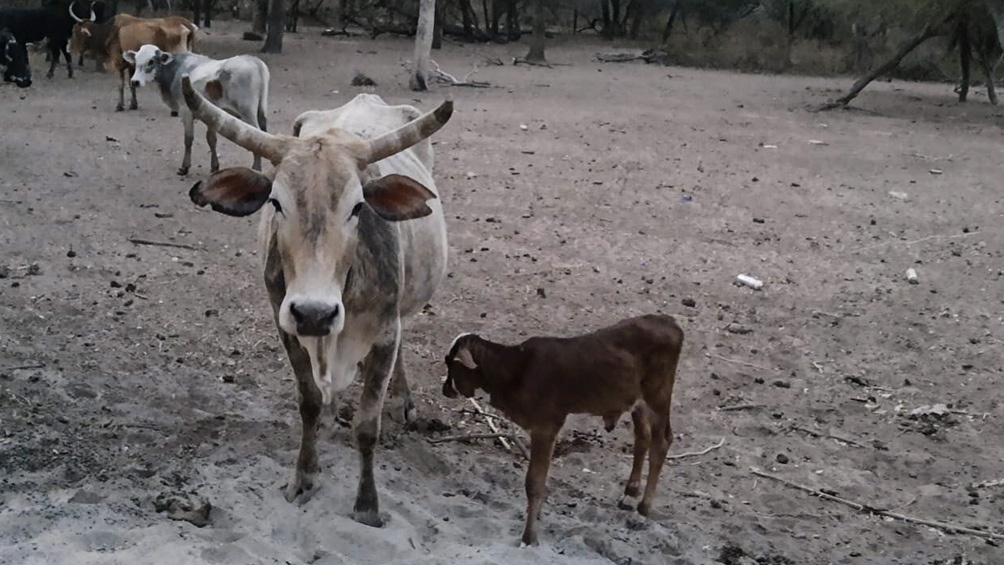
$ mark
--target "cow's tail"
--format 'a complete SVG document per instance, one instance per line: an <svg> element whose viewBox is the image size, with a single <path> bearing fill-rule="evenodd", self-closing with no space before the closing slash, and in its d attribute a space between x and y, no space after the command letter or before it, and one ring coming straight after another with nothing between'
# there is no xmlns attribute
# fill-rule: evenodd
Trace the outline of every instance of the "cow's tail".
<svg viewBox="0 0 1004 565"><path fill-rule="evenodd" d="M261 70L262 81L258 104L257 115L258 127L263 131L267 131L268 95L270 80L270 73L266 64L258 59Z"/></svg>

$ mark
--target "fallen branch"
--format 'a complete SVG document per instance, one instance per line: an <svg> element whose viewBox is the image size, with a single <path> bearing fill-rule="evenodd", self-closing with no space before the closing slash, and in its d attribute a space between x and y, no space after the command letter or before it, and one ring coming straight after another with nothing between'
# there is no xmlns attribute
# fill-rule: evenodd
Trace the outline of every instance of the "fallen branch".
<svg viewBox="0 0 1004 565"><path fill-rule="evenodd" d="M874 507L826 493L819 489L814 489L762 471L752 466L750 471L756 476L772 480L794 489L800 490L814 496L850 507L862 512L935 528L950 533L965 534L991 540L1004 540L1004 534L978 530L957 525L914 517Z"/></svg>
<svg viewBox="0 0 1004 565"><path fill-rule="evenodd" d="M513 59L513 65L516 66L522 64L533 66L549 68L553 68L551 64L544 62L537 62L529 61L524 58L517 57Z"/></svg>
<svg viewBox="0 0 1004 565"><path fill-rule="evenodd" d="M450 74L441 70L440 66L435 61L431 60L429 62L433 68L428 71L429 78L441 84L452 86L482 88L491 88L491 83L480 81L470 81L469 78L478 72L477 66L461 80Z"/></svg>
<svg viewBox="0 0 1004 565"><path fill-rule="evenodd" d="M41 363L36 363L30 364L12 366L0 368L0 372L9 371L21 370L40 369L45 367L45 365Z"/></svg>
<svg viewBox="0 0 1004 565"><path fill-rule="evenodd" d="M728 358L717 354L711 353L706 354L713 358L719 359L731 363L741 365L766 371L770 371L771 369L752 363L734 359Z"/></svg>
<svg viewBox="0 0 1004 565"><path fill-rule="evenodd" d="M789 429L792 431L799 431L807 434L813 437L832 439L849 445L853 447L862 448L867 447L852 440L838 436L829 434L825 434L809 429L797 426L793 426Z"/></svg>
<svg viewBox="0 0 1004 565"><path fill-rule="evenodd" d="M179 248L198 251L199 249L191 245L168 242L162 242L131 237L126 240L136 245L158 246L162 247Z"/></svg>
<svg viewBox="0 0 1004 565"><path fill-rule="evenodd" d="M673 460L674 459L680 459L688 457L699 456L704 455L710 452L723 446L725 441L724 435L718 443L698 452L687 452L675 455L668 456L667 459Z"/></svg>
<svg viewBox="0 0 1004 565"><path fill-rule="evenodd" d="M521 441L515 434L510 434L513 442L524 458L529 459L529 455ZM486 416L488 416L488 414L474 398L469 399L477 412ZM486 417L486 422L491 431L498 435L500 432L492 419ZM500 441L507 451L510 451L510 447L505 438L499 437Z"/></svg>
<svg viewBox="0 0 1004 565"><path fill-rule="evenodd" d="M436 444L448 442L483 439L498 439L504 442L506 439L513 440L516 438L513 434L493 433L474 433L472 434L468 434L448 436L437 438L431 438L427 440L430 444Z"/></svg>
<svg viewBox="0 0 1004 565"><path fill-rule="evenodd" d="M723 412L732 411L748 410L764 408L766 407L766 405L756 404L739 404L741 405L725 406L720 406L716 409Z"/></svg>

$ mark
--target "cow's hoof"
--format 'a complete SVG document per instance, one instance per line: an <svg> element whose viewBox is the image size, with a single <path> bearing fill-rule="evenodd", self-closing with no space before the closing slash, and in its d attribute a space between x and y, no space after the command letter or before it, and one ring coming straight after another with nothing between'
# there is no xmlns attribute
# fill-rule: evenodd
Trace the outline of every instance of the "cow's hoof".
<svg viewBox="0 0 1004 565"><path fill-rule="evenodd" d="M352 513L352 518L359 523L376 528L381 528L387 523L388 518L377 511L363 511L357 510Z"/></svg>
<svg viewBox="0 0 1004 565"><path fill-rule="evenodd" d="M190 169L186 167L182 167L178 169L177 174L179 176L184 176L188 175Z"/></svg>
<svg viewBox="0 0 1004 565"><path fill-rule="evenodd" d="M405 426L409 429L415 428L418 420L418 411L414 403L409 401L404 406L404 412Z"/></svg>
<svg viewBox="0 0 1004 565"><path fill-rule="evenodd" d="M116 112L120 112L124 111L124 106L120 104L116 106L115 110Z"/></svg>
<svg viewBox="0 0 1004 565"><path fill-rule="evenodd" d="M138 104L136 103L131 103L129 107L129 110L137 110L138 108Z"/></svg>
<svg viewBox="0 0 1004 565"><path fill-rule="evenodd" d="M314 475L307 475L298 472L294 475L294 479L284 487L284 498L290 503L306 504L319 489L320 485L316 483Z"/></svg>
<svg viewBox="0 0 1004 565"><path fill-rule="evenodd" d="M632 511L637 508L636 500L631 495L625 495L618 501L617 505L618 509Z"/></svg>
<svg viewBox="0 0 1004 565"><path fill-rule="evenodd" d="M175 111L171 111L170 114L171 117L177 117L179 116L179 112Z"/></svg>
<svg viewBox="0 0 1004 565"><path fill-rule="evenodd" d="M651 517L651 507L650 503L643 502L638 504L637 510L640 515L647 517Z"/></svg>

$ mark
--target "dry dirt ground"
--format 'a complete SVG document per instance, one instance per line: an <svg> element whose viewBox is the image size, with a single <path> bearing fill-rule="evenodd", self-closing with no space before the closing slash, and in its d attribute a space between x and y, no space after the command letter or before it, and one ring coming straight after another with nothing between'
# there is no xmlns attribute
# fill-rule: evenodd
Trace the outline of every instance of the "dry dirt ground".
<svg viewBox="0 0 1004 565"><path fill-rule="evenodd" d="M291 374L272 326L255 252L255 219L233 219L194 208L186 193L208 171L208 152L198 126L192 175L178 179L183 127L150 90L141 92L139 111L114 113L115 77L86 70L46 81L41 55L34 55L36 86L26 91L0 86L0 562L13 564L112 563L688 563L853 564L1004 563L1004 543L868 514L755 475L751 468L877 508L976 529L1004 533L1004 485L1004 447L998 386L1002 363L1001 112L978 97L966 105L955 104L949 84L878 83L845 111L817 114L804 110L850 84L847 80L747 75L591 61L607 45L551 45L553 69L484 65L487 56L511 61L525 46L447 46L433 58L459 76L475 66L494 89L437 88L420 96L406 90L410 39L325 38L310 28L286 39L284 55L264 57L272 71L270 127L285 132L302 110L335 108L363 90L429 109L451 93L457 101L453 120L436 138L438 184L450 224L450 275L424 314L407 323L405 359L424 421L417 431L405 431L396 398L388 401L376 480L390 524L377 530L350 521L358 464L344 420L361 390L355 385L325 420L321 444L323 488L306 506L288 505L279 492L293 465L300 429ZM525 461L490 441L429 444L440 435L486 431L485 424L439 394L446 346L460 330L511 343L533 334L569 335L652 310L676 314L687 335L674 406L675 454L721 448L671 461L663 473L653 521L615 507L629 468L629 417L608 435L597 418L571 418L551 473L539 548L520 549ZM157 496L191 492L211 503L210 524L200 528L157 511ZM237 25L220 25L201 41L203 51L218 58L250 50ZM221 139L223 165L249 165L250 155ZM764 280L760 292L735 284L741 272ZM349 86L357 69L376 79L378 87ZM184 245L174 248L132 244L130 237ZM906 269L916 269L920 284L907 283Z"/></svg>

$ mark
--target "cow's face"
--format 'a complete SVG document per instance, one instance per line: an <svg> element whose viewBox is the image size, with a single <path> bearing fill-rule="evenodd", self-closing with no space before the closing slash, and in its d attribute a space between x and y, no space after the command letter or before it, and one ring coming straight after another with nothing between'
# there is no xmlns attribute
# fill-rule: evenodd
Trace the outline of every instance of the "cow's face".
<svg viewBox="0 0 1004 565"><path fill-rule="evenodd" d="M28 88L32 83L30 67L28 63L27 52L24 46L18 43L15 37L7 29L0 30L0 66L5 67L3 78L5 82L14 82L17 87Z"/></svg>
<svg viewBox="0 0 1004 565"><path fill-rule="evenodd" d="M361 229L381 219L394 222L422 217L432 212L425 201L435 198L435 194L413 179L399 175L390 175L363 183L360 176L366 165L367 146L365 142L342 130L332 130L323 135L294 142L275 170L273 178L242 168L224 170L193 186L190 196L197 205L210 204L217 211L231 215L246 215L264 206L281 263L285 286L285 296L278 309L278 321L282 331L300 337L322 337L338 334L344 326L345 312L342 296L355 259Z"/></svg>
<svg viewBox="0 0 1004 565"><path fill-rule="evenodd" d="M127 51L122 55L125 60L133 66L135 70L131 78L131 85L134 87L143 87L149 81L153 81L156 77L162 65L168 64L173 60L173 56L169 53L165 53L155 46L148 44L143 46L137 51Z"/></svg>
<svg viewBox="0 0 1004 565"><path fill-rule="evenodd" d="M71 53L78 55L82 54L90 49L94 31L92 30L96 24L88 20L84 20L74 25L70 41L70 49Z"/></svg>

